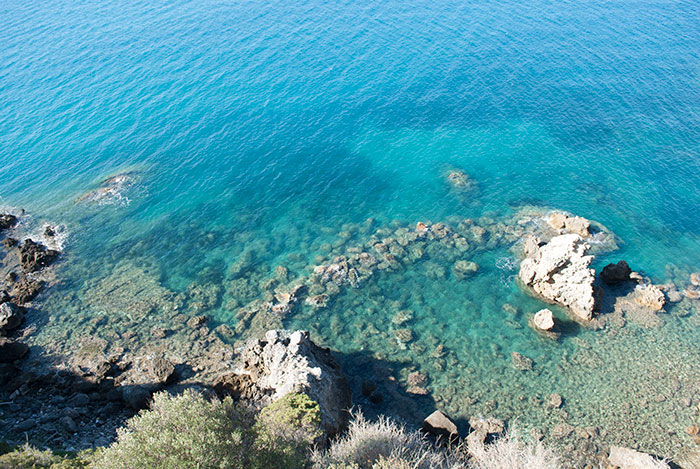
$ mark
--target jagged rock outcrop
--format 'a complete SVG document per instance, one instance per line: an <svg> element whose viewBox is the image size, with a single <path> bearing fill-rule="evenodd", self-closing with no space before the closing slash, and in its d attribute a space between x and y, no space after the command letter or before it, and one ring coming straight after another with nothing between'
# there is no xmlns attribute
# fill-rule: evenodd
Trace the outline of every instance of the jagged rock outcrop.
<svg viewBox="0 0 700 469"><path fill-rule="evenodd" d="M17 328L25 317L21 308L10 302L3 302L0 306L0 331L3 330L8 331Z"/></svg>
<svg viewBox="0 0 700 469"><path fill-rule="evenodd" d="M216 388L221 393L226 393L258 401L263 404L276 400L289 393L296 392L305 393L320 405L322 422L327 436L333 436L341 432L347 424L351 402L351 395L348 382L328 349L319 347L312 342L307 331L287 331L273 330L267 332L264 339L250 341L241 353L243 369L236 373L222 376L217 381Z"/></svg>
<svg viewBox="0 0 700 469"><path fill-rule="evenodd" d="M523 283L544 299L566 307L579 318L585 320L591 320L596 305L593 284L595 277L595 271L589 267L594 256L586 255L589 246L579 235L571 233L553 237L549 243L531 250L529 256L521 262L519 277Z"/></svg>

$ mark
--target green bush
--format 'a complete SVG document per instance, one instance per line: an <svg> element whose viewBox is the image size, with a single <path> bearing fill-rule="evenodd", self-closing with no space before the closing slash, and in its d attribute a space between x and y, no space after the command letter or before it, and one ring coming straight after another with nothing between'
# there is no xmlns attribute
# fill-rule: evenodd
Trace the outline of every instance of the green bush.
<svg viewBox="0 0 700 469"><path fill-rule="evenodd" d="M310 447L322 437L320 410L319 404L310 399L306 394L297 393L287 395L262 409L258 416L254 429L256 433L254 467L261 468L277 467L293 469L307 467Z"/></svg>
<svg viewBox="0 0 700 469"><path fill-rule="evenodd" d="M42 468L51 469L78 469L87 468L89 464L89 453L85 452L77 455L57 455L48 450L43 451L26 444L4 454L0 455L0 469L38 469Z"/></svg>
<svg viewBox="0 0 700 469"><path fill-rule="evenodd" d="M150 410L141 411L138 415L127 422L126 426L118 430L117 441L97 455L92 467L99 469L128 469L249 468L253 469L274 468L302 468L308 465L309 446L314 439L318 437L320 429L320 411L317 404L304 395L294 394L286 396L262 410L257 417L233 403L231 399L209 401L199 394L192 391L187 391L179 396L172 396L166 393L155 394Z"/></svg>

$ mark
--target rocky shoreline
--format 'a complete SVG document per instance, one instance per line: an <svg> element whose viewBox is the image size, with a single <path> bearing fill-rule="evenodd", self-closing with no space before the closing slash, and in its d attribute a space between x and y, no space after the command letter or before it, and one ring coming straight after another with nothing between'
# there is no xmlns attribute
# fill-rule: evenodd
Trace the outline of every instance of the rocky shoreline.
<svg viewBox="0 0 700 469"><path fill-rule="evenodd" d="M150 284L145 269L125 264L110 278L101 280L95 291L119 291L129 302L112 304L114 313L127 309L130 316L110 317L111 297L94 295L93 299L105 313L92 318L81 341L65 348L73 350L64 362L48 363L46 353L33 346L30 354L25 341L31 336L39 311L32 311L31 301L41 292L50 265L60 258L60 253L30 239L21 241L5 236L4 282L9 288L2 301L0 316L3 331L0 397L4 405L0 410L5 422L12 421L11 432L16 435L27 434L46 445L79 448L108 445L117 427L137 410L145 407L152 393L164 389L175 392L192 386L263 403L292 389L304 390L321 403L328 437L342 431L351 402L349 386L329 351L315 346L307 333L273 332L282 328L284 318L295 314L302 305L314 312L327 307L345 289L360 288L379 272L396 270L420 261L427 251L454 253L452 274L464 280L480 271L477 263L461 259L459 253L491 248L497 244L511 245L521 260L519 275L523 287L541 299L568 308L572 317L587 327L602 329L628 319L651 327L658 326L665 305L696 300L699 282L695 275L682 290L675 285L653 285L646 276L633 272L624 261L606 266L598 276L590 267L594 254L615 248L616 238L605 228L564 212L523 210L509 223L487 223L463 220L454 228L442 223L419 222L413 227L400 227L392 232L378 228L359 244L342 246L342 252L311 267L307 276L294 277L281 266L263 289L262 297L238 308L238 324L234 330L225 325L210 328L204 313L216 292L202 285L188 289L187 299ZM531 325L547 339L557 339L562 332L550 310L532 312ZM410 329L402 326L411 320L411 311L401 311L393 317L395 346L404 348L416 346ZM407 376L407 396L426 396L428 376L416 370ZM385 399L371 378L362 380L361 395L370 402L379 403ZM425 425L440 434L453 433L444 413L430 417ZM513 352L513 366L518 370L532 370L532 358ZM119 323L123 332L111 340L98 332L108 323ZM491 431L481 431L478 416L464 427L486 437ZM437 360L449 359L449 352L440 344L431 352ZM2 230L11 230L16 222L9 214L0 217ZM604 460L609 453L594 446L589 458ZM554 410L562 406L562 396L552 395L549 403ZM553 432L570 435L575 428L562 426ZM241 337L244 332L250 338L231 345L228 339ZM440 279L442 266L435 265L430 273ZM155 307L161 313L155 321L150 313ZM244 271L246 267L233 265L232 270ZM189 305L189 314L182 313L185 302ZM449 177L459 182L461 191L463 178ZM122 283L125 278L141 280Z"/></svg>

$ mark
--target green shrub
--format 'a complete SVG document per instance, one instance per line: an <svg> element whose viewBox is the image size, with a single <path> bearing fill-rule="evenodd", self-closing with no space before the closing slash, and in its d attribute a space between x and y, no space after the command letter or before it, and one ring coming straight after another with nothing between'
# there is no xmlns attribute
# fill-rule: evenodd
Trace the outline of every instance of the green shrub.
<svg viewBox="0 0 700 469"><path fill-rule="evenodd" d="M231 399L209 401L193 391L188 391L177 397L165 393L155 394L150 410L143 411L128 421L125 427L118 430L117 441L97 455L92 467L99 469L128 469L249 468L253 469L274 468L296 469L308 466L309 445L320 435L320 410L317 403L302 394L290 394L263 409L257 416L234 404Z"/></svg>
<svg viewBox="0 0 700 469"><path fill-rule="evenodd" d="M262 409L258 416L254 429L256 436L253 466L259 468L279 467L293 469L307 467L310 447L322 437L320 409L319 405L305 394L299 393L290 393Z"/></svg>
<svg viewBox="0 0 700 469"><path fill-rule="evenodd" d="M192 391L187 391L176 398L164 392L155 394L150 410L142 411L117 432L117 441L97 455L94 467L107 469L176 468L222 468L243 467L246 460L246 441L250 438L248 433L252 423L247 415L234 405L231 399L210 402L200 395Z"/></svg>
<svg viewBox="0 0 700 469"><path fill-rule="evenodd" d="M81 453L77 455L57 455L48 450L43 451L26 444L0 455L0 469L38 469L42 468L53 469L78 469L87 468L89 464L89 452Z"/></svg>

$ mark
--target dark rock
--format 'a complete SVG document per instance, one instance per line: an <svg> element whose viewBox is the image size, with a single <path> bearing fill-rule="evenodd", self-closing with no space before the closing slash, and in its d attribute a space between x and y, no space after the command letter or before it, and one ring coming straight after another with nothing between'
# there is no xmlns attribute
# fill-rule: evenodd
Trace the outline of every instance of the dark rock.
<svg viewBox="0 0 700 469"><path fill-rule="evenodd" d="M621 260L615 264L611 263L605 266L601 272L600 276L602 281L611 285L622 283L630 280L631 269L625 260Z"/></svg>
<svg viewBox="0 0 700 469"><path fill-rule="evenodd" d="M361 390L363 396L368 397L377 389L377 385L374 381L366 379L362 381L362 385Z"/></svg>
<svg viewBox="0 0 700 469"><path fill-rule="evenodd" d="M423 421L422 428L424 431L439 438L439 437L450 439L458 437L458 430L456 425L445 415L441 411L436 410Z"/></svg>
<svg viewBox="0 0 700 469"><path fill-rule="evenodd" d="M46 226L44 233L45 236L49 237L53 237L55 236L55 232L53 228L50 226Z"/></svg>
<svg viewBox="0 0 700 469"><path fill-rule="evenodd" d="M26 272L35 272L47 266L55 260L58 256L59 252L54 250L48 249L45 246L30 239L26 239L20 248L20 267Z"/></svg>
<svg viewBox="0 0 700 469"><path fill-rule="evenodd" d="M26 344L8 339L0 336L0 363L8 363L22 358L29 352L29 348Z"/></svg>
<svg viewBox="0 0 700 469"><path fill-rule="evenodd" d="M35 427L38 423L37 419L32 418L28 418L15 425L14 430L17 432L24 432L29 430Z"/></svg>
<svg viewBox="0 0 700 469"><path fill-rule="evenodd" d="M9 229L13 227L17 224L17 217L13 215L9 214L0 214L0 231L3 231Z"/></svg>
<svg viewBox="0 0 700 469"><path fill-rule="evenodd" d="M77 393L71 398L70 398L68 402L70 406L77 407L83 407L88 405L90 401L90 399L88 395L83 393Z"/></svg>
<svg viewBox="0 0 700 469"><path fill-rule="evenodd" d="M376 405L383 403L384 399L384 397L382 393L378 392L373 392L369 397L370 402L371 402Z"/></svg>
<svg viewBox="0 0 700 469"><path fill-rule="evenodd" d="M135 410L143 409L147 407L151 398L151 392L141 386L126 386L122 391L122 398L129 406Z"/></svg>
<svg viewBox="0 0 700 469"><path fill-rule="evenodd" d="M5 302L0 305L0 329L11 330L17 328L25 317L21 308L10 302Z"/></svg>
<svg viewBox="0 0 700 469"><path fill-rule="evenodd" d="M70 433L75 433L78 431L78 427L74 420L71 417L67 416L63 416L59 421L59 423L63 429Z"/></svg>
<svg viewBox="0 0 700 469"><path fill-rule="evenodd" d="M15 303L19 304L23 304L28 302L35 298L42 289L44 284L42 280L31 279L23 275L11 287L10 294Z"/></svg>
<svg viewBox="0 0 700 469"><path fill-rule="evenodd" d="M6 290L0 290L0 304L7 302L11 300L11 296L9 294Z"/></svg>
<svg viewBox="0 0 700 469"><path fill-rule="evenodd" d="M165 385L174 377L175 371L174 365L164 358L160 357L156 357L147 361L145 364L145 370L149 375L153 383Z"/></svg>
<svg viewBox="0 0 700 469"><path fill-rule="evenodd" d="M259 400L263 398L266 393L262 392L255 384L249 375L243 374L237 374L232 372L224 374L216 378L213 385L214 389L218 396L222 398L226 396L230 396L235 400L243 399L248 400Z"/></svg>
<svg viewBox="0 0 700 469"><path fill-rule="evenodd" d="M2 242L6 249L11 249L15 247L19 244L17 239L9 237L6 237Z"/></svg>

